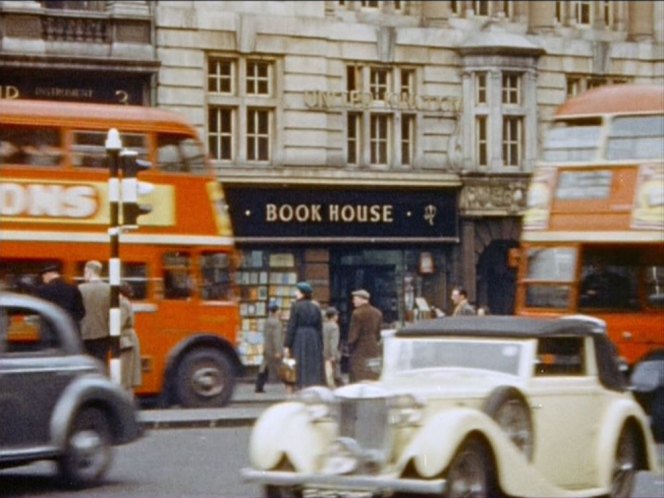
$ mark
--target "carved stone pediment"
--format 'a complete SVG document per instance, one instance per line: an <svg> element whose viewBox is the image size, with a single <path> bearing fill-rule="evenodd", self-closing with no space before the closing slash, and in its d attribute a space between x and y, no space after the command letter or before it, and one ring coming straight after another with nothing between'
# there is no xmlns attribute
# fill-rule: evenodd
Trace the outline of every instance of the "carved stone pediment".
<svg viewBox="0 0 664 498"><path fill-rule="evenodd" d="M462 216L492 216L521 215L526 207L526 198L528 182L528 176L503 178L495 176L480 178L465 178L460 197L460 211Z"/></svg>

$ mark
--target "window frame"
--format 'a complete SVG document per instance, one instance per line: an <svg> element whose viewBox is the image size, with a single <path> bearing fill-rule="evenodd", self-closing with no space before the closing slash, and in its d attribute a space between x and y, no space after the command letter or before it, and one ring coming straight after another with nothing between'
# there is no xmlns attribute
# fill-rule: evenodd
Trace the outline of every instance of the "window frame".
<svg viewBox="0 0 664 498"><path fill-rule="evenodd" d="M272 123L273 110L258 106L248 106L246 110L246 158L249 163L270 162L272 155L271 149L273 141L272 132L273 128ZM266 124L267 130L263 132L259 129L255 128L261 128L260 117L266 116ZM260 157L261 147L261 143L266 139L266 153L267 157ZM254 130L250 130L250 113L254 113L260 119L254 119ZM249 138L253 138L253 158L250 154L251 147Z"/></svg>
<svg viewBox="0 0 664 498"><path fill-rule="evenodd" d="M392 142L393 132L393 124L392 115L387 113L370 113L370 131L369 138L370 150L369 161L371 166L385 167L390 165L392 156L390 146ZM385 136L381 136L383 132ZM380 156L384 154L384 158Z"/></svg>

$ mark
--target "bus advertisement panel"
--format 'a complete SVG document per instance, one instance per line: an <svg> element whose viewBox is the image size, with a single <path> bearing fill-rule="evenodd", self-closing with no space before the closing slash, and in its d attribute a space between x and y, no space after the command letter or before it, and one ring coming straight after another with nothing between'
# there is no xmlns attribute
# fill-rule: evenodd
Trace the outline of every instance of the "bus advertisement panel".
<svg viewBox="0 0 664 498"><path fill-rule="evenodd" d="M585 314L596 316L606 322L608 331L620 354L633 366L664 347L664 165L664 91L661 86L620 85L595 89L565 102L558 110L545 138L539 162L530 185L527 211L523 222L522 245L518 276L517 313L524 315Z"/></svg>
<svg viewBox="0 0 664 498"><path fill-rule="evenodd" d="M140 229L121 233L122 280L132 286L136 325L141 345L143 384L137 390L137 395L163 395L163 400L183 406L222 406L229 402L241 365L235 350L240 311L232 286L236 256L230 223L222 189L212 173L196 131L178 115L162 110L143 107L12 100L0 100L0 281L5 289L30 293L38 283L38 271L47 264L58 264L69 281L82 282L84 262L94 259L106 264L110 256L108 178L105 142L109 128L119 129L123 146L138 153L138 158L151 165L139 178L155 187L148 197L138 202L152 204L152 212L139 218Z"/></svg>

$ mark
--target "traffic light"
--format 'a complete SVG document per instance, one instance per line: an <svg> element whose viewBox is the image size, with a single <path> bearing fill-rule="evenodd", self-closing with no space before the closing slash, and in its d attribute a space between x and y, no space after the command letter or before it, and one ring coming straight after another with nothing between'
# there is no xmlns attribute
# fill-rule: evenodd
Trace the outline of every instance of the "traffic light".
<svg viewBox="0 0 664 498"><path fill-rule="evenodd" d="M120 153L122 170L123 174L121 182L122 208L122 221L121 225L125 228L138 228L138 217L152 212L152 206L148 204L138 204L138 198L149 194L154 190L154 186L150 183L138 181L137 176L140 170L149 169L149 163L137 159L137 151L124 150Z"/></svg>

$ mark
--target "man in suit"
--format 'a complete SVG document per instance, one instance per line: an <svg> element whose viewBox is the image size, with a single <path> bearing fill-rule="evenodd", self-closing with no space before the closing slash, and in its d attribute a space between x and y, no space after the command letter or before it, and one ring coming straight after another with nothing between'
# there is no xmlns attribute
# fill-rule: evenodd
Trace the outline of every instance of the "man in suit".
<svg viewBox="0 0 664 498"><path fill-rule="evenodd" d="M374 380L378 378L379 374L368 367L368 361L380 357L379 343L381 336L381 328L383 319L381 311L371 305L369 292L363 289L352 291L353 304L355 308L351 316L348 338L348 344L350 351L350 382L357 382L363 380Z"/></svg>
<svg viewBox="0 0 664 498"><path fill-rule="evenodd" d="M103 281L101 277L102 265L99 261L93 260L87 262L84 268L84 283L80 284L79 288L82 295L85 308L85 316L81 323L81 333L87 353L101 360L105 364L107 363L111 345L109 316L111 289L109 284Z"/></svg>
<svg viewBox="0 0 664 498"><path fill-rule="evenodd" d="M468 302L468 298L467 291L461 288L456 287L452 290L451 299L455 305L453 313L453 316L467 316L476 315L475 310L473 306Z"/></svg>
<svg viewBox="0 0 664 498"><path fill-rule="evenodd" d="M63 308L71 317L77 327L79 327L79 323L86 313L81 293L78 287L65 281L60 272L60 267L56 264L48 264L39 272L42 280L42 285L37 287L35 291L36 296L51 302Z"/></svg>

